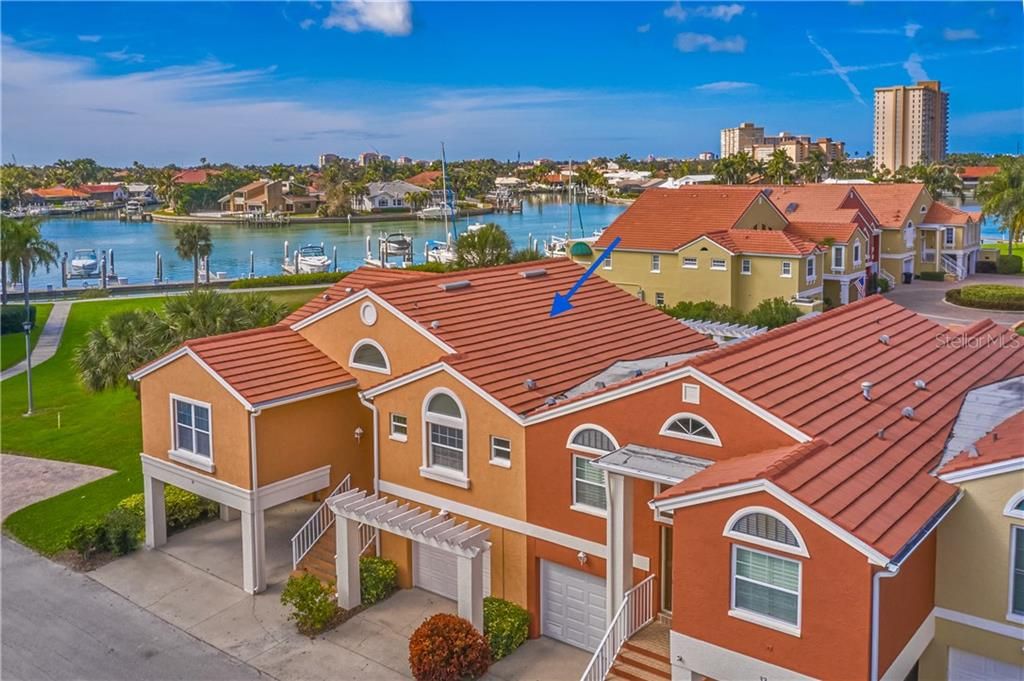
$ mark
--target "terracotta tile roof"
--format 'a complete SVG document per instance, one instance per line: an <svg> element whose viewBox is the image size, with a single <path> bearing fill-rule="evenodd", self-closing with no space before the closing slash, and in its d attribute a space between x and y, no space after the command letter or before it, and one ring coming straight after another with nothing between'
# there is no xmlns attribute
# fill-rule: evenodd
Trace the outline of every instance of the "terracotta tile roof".
<svg viewBox="0 0 1024 681"><path fill-rule="evenodd" d="M305 318L314 314L356 292L363 289L397 281L406 281L417 278L435 276L435 273L398 269L387 269L364 266L352 272L319 294L281 321L280 325L289 326Z"/></svg>
<svg viewBox="0 0 1024 681"><path fill-rule="evenodd" d="M909 183L900 184L872 184L856 185L856 191L865 201L878 220L881 227L892 229L901 228L919 197L924 188L923 184Z"/></svg>
<svg viewBox="0 0 1024 681"><path fill-rule="evenodd" d="M838 222L848 223L852 221L857 212L856 208L843 208L852 190L850 185L807 184L809 185L779 185L769 187L767 193L774 205L791 221Z"/></svg>
<svg viewBox="0 0 1024 681"><path fill-rule="evenodd" d="M946 463L938 472L942 474L965 470L978 466L1024 457L1024 412L1020 412L1004 421L990 433L976 442L972 452L962 452Z"/></svg>
<svg viewBox="0 0 1024 681"><path fill-rule="evenodd" d="M58 198L81 199L88 199L90 195L86 192L59 186L48 188L40 188L29 190L30 193L43 198Z"/></svg>
<svg viewBox="0 0 1024 681"><path fill-rule="evenodd" d="M730 229L763 191L757 187L693 185L672 189L648 189L602 233L594 246L604 248L616 237L622 237L620 249L673 251L690 242L703 234Z"/></svg>
<svg viewBox="0 0 1024 681"><path fill-rule="evenodd" d="M173 181L179 184L203 184L207 182L211 176L220 174L222 171L214 169L187 169L174 176Z"/></svg>
<svg viewBox="0 0 1024 681"><path fill-rule="evenodd" d="M931 204L922 223L950 225L965 225L968 221L973 219L973 215L966 211L940 203L937 201Z"/></svg>
<svg viewBox="0 0 1024 681"><path fill-rule="evenodd" d="M104 193L113 192L124 185L122 184L124 183L116 182L108 183L84 184L76 187L77 190L90 193Z"/></svg>
<svg viewBox="0 0 1024 681"><path fill-rule="evenodd" d="M188 341L185 345L197 355L219 376L253 406L272 401L297 396L311 392L355 383L355 379L341 366L297 333L282 325L268 327Z"/></svg>
<svg viewBox="0 0 1024 681"><path fill-rule="evenodd" d="M689 360L691 364L813 438L825 441L828 445L790 458L769 472L774 483L888 557L893 557L955 494L957 489L930 474L940 457L965 395L973 388L1024 373L1024 348L1011 343L1008 330L987 320L965 329L966 338L1001 338L1007 342L965 344L940 325L879 296L871 296L816 317ZM746 472L754 480L773 458L766 453L748 464L731 464L734 473ZM871 401L863 399L861 382L872 381ZM687 481L691 485L703 484L698 479L714 469L717 464ZM914 386L918 378L926 382L925 390ZM906 406L914 410L910 418L901 413ZM884 334L889 338L887 346L878 339Z"/></svg>
<svg viewBox="0 0 1024 681"><path fill-rule="evenodd" d="M807 256L819 248L816 244L788 231L769 230L733 229L706 234L708 238L718 243L733 253Z"/></svg>
<svg viewBox="0 0 1024 681"><path fill-rule="evenodd" d="M859 224L855 222L844 223L818 222L792 222L786 228L786 232L805 240L820 244L828 238L840 243L848 242L860 228Z"/></svg>
<svg viewBox="0 0 1024 681"><path fill-rule="evenodd" d="M962 172L959 174L962 179L978 179L989 176L994 175L999 172L1000 168L999 166L968 166L963 168Z"/></svg>
<svg viewBox="0 0 1024 681"><path fill-rule="evenodd" d="M526 414L544 406L548 398L557 397L617 362L701 351L716 347L715 343L600 277L591 276L572 298L573 309L554 318L549 315L554 293L567 291L585 271L583 267L567 259L551 259L492 268L465 271L373 287L375 292L458 352L442 359L517 414ZM470 286L449 291L440 290L440 284L468 280ZM523 272L545 270L545 275L524 278ZM527 378L535 382L534 388L526 388Z"/></svg>
<svg viewBox="0 0 1024 681"><path fill-rule="evenodd" d="M441 171L430 170L421 172L406 179L405 182L427 189L432 188L434 184L442 175Z"/></svg>

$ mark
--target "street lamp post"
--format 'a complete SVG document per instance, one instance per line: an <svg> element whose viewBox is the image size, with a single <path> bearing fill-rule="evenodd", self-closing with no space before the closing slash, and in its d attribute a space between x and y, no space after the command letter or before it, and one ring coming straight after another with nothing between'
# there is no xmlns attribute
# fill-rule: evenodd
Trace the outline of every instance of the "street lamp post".
<svg viewBox="0 0 1024 681"><path fill-rule="evenodd" d="M26 361L27 395L27 410L24 416L31 416L33 413L33 398L31 364L31 332L33 324L30 320L25 320L22 325L25 333Z"/></svg>

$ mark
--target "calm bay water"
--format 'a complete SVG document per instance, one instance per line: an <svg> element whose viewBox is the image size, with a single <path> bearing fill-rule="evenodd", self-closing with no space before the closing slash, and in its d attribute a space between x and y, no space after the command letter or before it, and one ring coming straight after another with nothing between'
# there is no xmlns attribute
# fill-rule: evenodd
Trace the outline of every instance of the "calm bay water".
<svg viewBox="0 0 1024 681"><path fill-rule="evenodd" d="M210 261L210 272L224 272L230 277L244 276L248 271L250 250L254 255L256 275L280 274L283 257L284 241L288 240L292 247L323 242L328 257L337 246L339 269L350 270L364 263L367 236L375 241L381 232L403 232L413 238L417 263L422 262L425 240L444 240L444 222L411 220L407 222L304 224L270 227L210 224L214 246ZM165 280L186 281L192 278L191 262L180 260L174 251L173 225L158 223L122 223L114 218L84 217L47 219L43 224L43 235L57 243L61 251L69 253L80 248L114 251L117 274L132 283L152 282L155 272L155 252L162 254ZM509 233L517 247L526 247L529 235L543 240L553 235L566 235L569 205L561 197L543 196L526 201L522 214L497 214L459 219L457 225L460 234L470 222L496 222ZM595 230L606 227L626 208L621 205L583 203L573 207L574 236L589 235ZM32 280L32 288L61 285L59 269L47 273L40 271ZM71 281L70 286L81 286L81 281Z"/></svg>

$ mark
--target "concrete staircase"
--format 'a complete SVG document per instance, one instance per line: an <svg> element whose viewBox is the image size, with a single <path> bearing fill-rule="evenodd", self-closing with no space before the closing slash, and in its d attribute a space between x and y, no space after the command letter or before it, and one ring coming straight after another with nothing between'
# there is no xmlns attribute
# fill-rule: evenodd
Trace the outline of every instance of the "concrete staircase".
<svg viewBox="0 0 1024 681"><path fill-rule="evenodd" d="M671 664L669 654L669 626L656 620L645 627L624 643L606 679L617 679L627 681L671 681Z"/></svg>
<svg viewBox="0 0 1024 681"><path fill-rule="evenodd" d="M312 574L325 583L333 583L336 578L336 566L335 562L336 548L336 535L332 527L318 540L301 560L291 575L296 576L306 573Z"/></svg>

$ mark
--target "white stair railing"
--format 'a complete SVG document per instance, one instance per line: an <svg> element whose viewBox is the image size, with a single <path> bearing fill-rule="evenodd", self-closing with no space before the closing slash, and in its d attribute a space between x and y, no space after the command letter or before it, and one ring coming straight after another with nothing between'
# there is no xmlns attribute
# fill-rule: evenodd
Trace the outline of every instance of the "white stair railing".
<svg viewBox="0 0 1024 681"><path fill-rule="evenodd" d="M892 274L887 271L883 269L879 269L879 274L887 281L889 285L889 289L892 290L896 285L896 278Z"/></svg>
<svg viewBox="0 0 1024 681"><path fill-rule="evenodd" d="M595 652L582 676L580 681L604 681L624 643L638 631L654 619L653 588L654 575L652 574L625 593L622 603Z"/></svg>
<svg viewBox="0 0 1024 681"><path fill-rule="evenodd" d="M959 264L955 256L947 254L943 254L942 259L942 265L945 272L954 276L958 280L963 280L966 276L965 267Z"/></svg>
<svg viewBox="0 0 1024 681"><path fill-rule="evenodd" d="M350 490L351 482L351 476L349 473L325 499L292 538L291 542L292 546L293 569L297 568L299 563L312 547L334 523L335 517L333 512L327 505L327 501L333 496Z"/></svg>
<svg viewBox="0 0 1024 681"><path fill-rule="evenodd" d="M365 554L371 546L373 546L377 537L378 529L365 523L361 523L359 527L361 546L360 556L361 555Z"/></svg>

